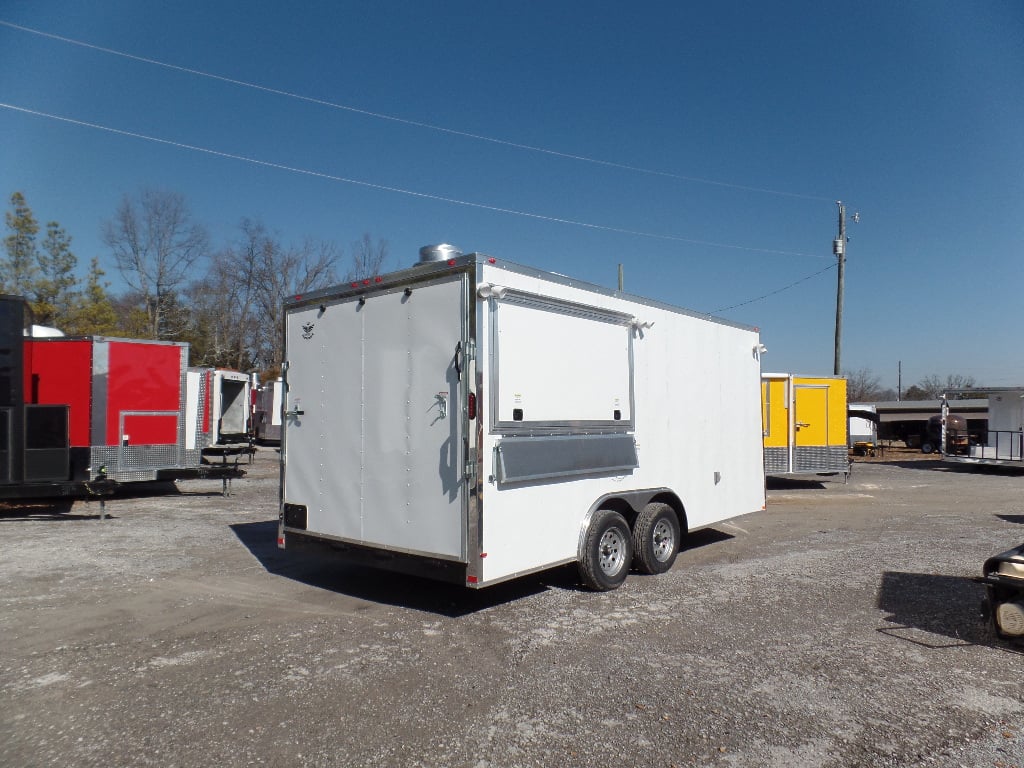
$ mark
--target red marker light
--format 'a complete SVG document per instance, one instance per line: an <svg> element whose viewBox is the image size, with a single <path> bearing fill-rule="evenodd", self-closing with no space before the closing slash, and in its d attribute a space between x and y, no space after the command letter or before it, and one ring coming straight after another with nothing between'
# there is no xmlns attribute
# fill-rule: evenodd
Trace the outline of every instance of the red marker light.
<svg viewBox="0 0 1024 768"><path fill-rule="evenodd" d="M374 282L379 284L380 283L383 281L383 278L379 276L378 276L374 278Z"/></svg>
<svg viewBox="0 0 1024 768"><path fill-rule="evenodd" d="M357 282L352 282L351 285L352 288L357 288L359 287L359 283Z"/></svg>
<svg viewBox="0 0 1024 768"><path fill-rule="evenodd" d="M485 552L484 552L480 554L480 558L482 559L487 557L487 553Z"/></svg>
<svg viewBox="0 0 1024 768"><path fill-rule="evenodd" d="M447 265L450 267L454 267L456 263L455 259L451 259L447 261Z"/></svg>
<svg viewBox="0 0 1024 768"><path fill-rule="evenodd" d="M488 259L488 263L494 265L492 264L496 264L496 258L491 257L491 258Z"/></svg>
<svg viewBox="0 0 1024 768"><path fill-rule="evenodd" d="M476 397L475 393L469 393L468 397L467 408L467 416L470 421L476 418Z"/></svg>
<svg viewBox="0 0 1024 768"><path fill-rule="evenodd" d="M363 286L369 286L370 284L370 280L368 279L366 279L362 281Z"/></svg>
<svg viewBox="0 0 1024 768"><path fill-rule="evenodd" d="M295 295L294 298L295 301L300 301L302 298L302 296L300 295Z"/></svg>
<svg viewBox="0 0 1024 768"><path fill-rule="evenodd" d="M470 575L471 576L467 576L467 583L471 584L475 584L479 582L476 576Z"/></svg>

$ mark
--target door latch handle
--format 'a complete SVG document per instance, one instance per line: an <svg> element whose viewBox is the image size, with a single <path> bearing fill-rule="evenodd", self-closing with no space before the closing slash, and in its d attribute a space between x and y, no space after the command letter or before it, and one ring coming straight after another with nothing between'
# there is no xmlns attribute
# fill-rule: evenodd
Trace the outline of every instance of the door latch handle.
<svg viewBox="0 0 1024 768"><path fill-rule="evenodd" d="M284 415L287 417L295 417L304 415L304 410L295 409L293 410L286 411Z"/></svg>

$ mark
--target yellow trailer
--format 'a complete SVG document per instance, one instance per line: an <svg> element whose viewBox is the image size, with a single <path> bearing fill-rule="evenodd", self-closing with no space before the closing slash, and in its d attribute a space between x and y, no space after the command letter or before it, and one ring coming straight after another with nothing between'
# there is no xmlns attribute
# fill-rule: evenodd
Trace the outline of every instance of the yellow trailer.
<svg viewBox="0 0 1024 768"><path fill-rule="evenodd" d="M762 419L765 475L823 474L849 473L847 438L847 405L846 380L839 377L815 377L781 373L762 373Z"/></svg>

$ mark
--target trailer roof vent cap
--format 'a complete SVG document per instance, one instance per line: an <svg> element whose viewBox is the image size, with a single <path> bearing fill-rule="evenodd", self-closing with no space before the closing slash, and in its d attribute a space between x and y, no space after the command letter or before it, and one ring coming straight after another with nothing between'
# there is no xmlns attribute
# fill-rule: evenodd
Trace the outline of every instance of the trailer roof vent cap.
<svg viewBox="0 0 1024 768"><path fill-rule="evenodd" d="M461 251L455 246L448 244L438 244L423 246L418 253L420 257L417 266L434 263L445 262L463 255Z"/></svg>

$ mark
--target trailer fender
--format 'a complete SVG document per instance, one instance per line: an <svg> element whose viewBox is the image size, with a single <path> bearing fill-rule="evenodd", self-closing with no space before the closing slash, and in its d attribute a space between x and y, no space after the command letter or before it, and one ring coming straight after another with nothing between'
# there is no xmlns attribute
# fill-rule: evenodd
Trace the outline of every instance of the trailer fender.
<svg viewBox="0 0 1024 768"><path fill-rule="evenodd" d="M600 509L612 509L623 515L632 528L641 512L651 503L663 503L669 505L676 513L681 533L685 534L688 529L684 505L678 496L670 488L657 488L643 489L603 495L592 504L581 523L580 540L582 542L594 514Z"/></svg>

